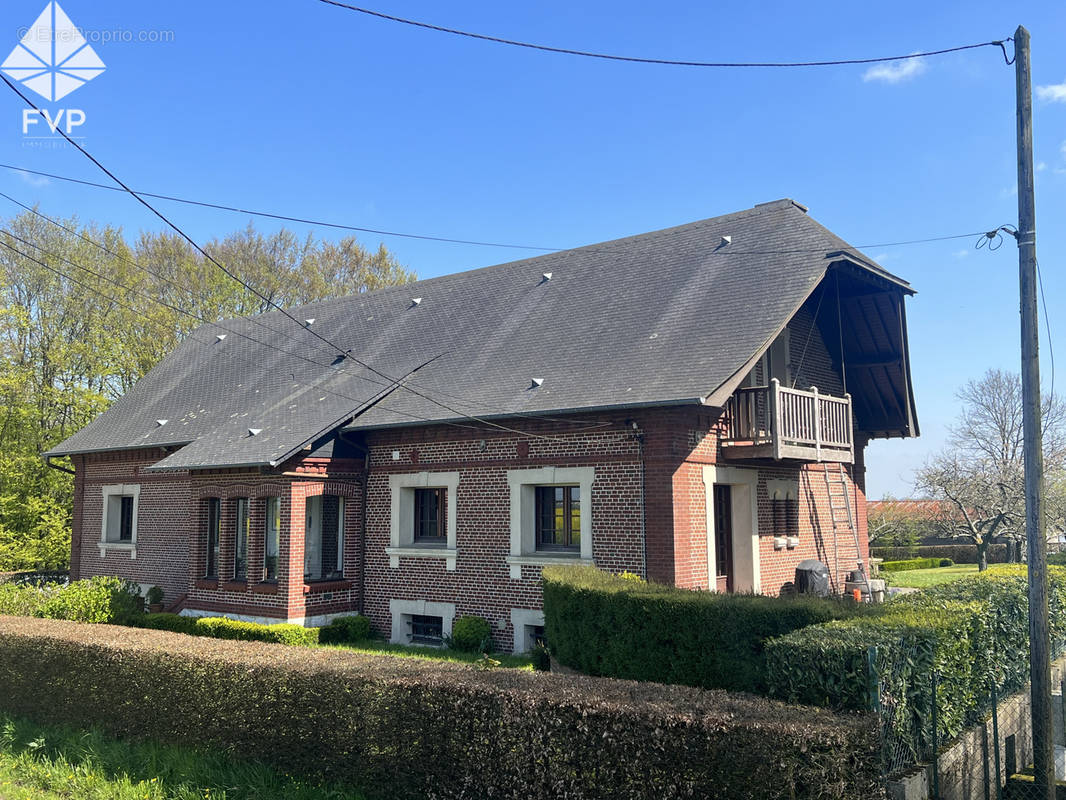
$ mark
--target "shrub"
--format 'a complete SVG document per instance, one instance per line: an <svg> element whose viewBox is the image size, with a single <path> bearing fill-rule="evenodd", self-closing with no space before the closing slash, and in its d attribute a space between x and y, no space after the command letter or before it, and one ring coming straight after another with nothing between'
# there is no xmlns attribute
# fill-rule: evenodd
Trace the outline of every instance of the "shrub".
<svg viewBox="0 0 1066 800"><path fill-rule="evenodd" d="M336 617L327 625L319 629L319 642L323 644L356 643L366 640L370 635L370 622L367 617L360 615Z"/></svg>
<svg viewBox="0 0 1066 800"><path fill-rule="evenodd" d="M954 561L949 558L941 558L939 561L939 567L949 567L954 565Z"/></svg>
<svg viewBox="0 0 1066 800"><path fill-rule="evenodd" d="M160 586L153 586L146 592L146 601L148 605L158 605L162 604L165 596L164 591Z"/></svg>
<svg viewBox="0 0 1066 800"><path fill-rule="evenodd" d="M318 644L319 629L284 623L272 624L262 624L239 621L218 617L187 617L175 614L153 614L142 618L138 623L140 627L214 638L308 646Z"/></svg>
<svg viewBox="0 0 1066 800"><path fill-rule="evenodd" d="M447 644L454 649L467 652L488 652L491 647L491 627L489 622L480 616L463 616L454 620L451 635Z"/></svg>
<svg viewBox="0 0 1066 800"><path fill-rule="evenodd" d="M626 580L590 567L552 567L543 569L545 630L550 651L563 664L588 674L745 691L765 692L766 682L763 641L817 623L867 612L867 606L808 596L774 598L765 596L696 592L655 584Z"/></svg>
<svg viewBox="0 0 1066 800"><path fill-rule="evenodd" d="M976 544L958 544L953 545L918 546L914 548L904 547L871 547L871 553L872 557L889 560L908 560L915 557L944 558L950 558L955 564L978 564ZM1005 544L991 544L988 549L987 554L988 563L1004 563L1008 561L1007 549Z"/></svg>
<svg viewBox="0 0 1066 800"><path fill-rule="evenodd" d="M53 584L40 585L6 583L0 585L0 614L72 620L77 622L128 624L136 621L143 613L143 603L137 584L112 577L96 577L86 580L76 581L64 586Z"/></svg>
<svg viewBox="0 0 1066 800"><path fill-rule="evenodd" d="M838 715L824 710L790 707L763 699L680 687L509 670L478 670L465 666L365 655L337 649L313 650L179 637L169 633L108 626L78 626L59 621L7 618L0 620L0 709L40 722L99 727L114 736L138 738L147 732L163 741L254 755L287 772L313 774L319 781L353 785L368 798L559 798L651 800L710 797L822 800L880 796L878 741L873 715Z"/></svg>
<svg viewBox="0 0 1066 800"><path fill-rule="evenodd" d="M914 558L912 559L893 561L885 561L880 565L880 569L885 572L909 571L913 570L935 568L942 566L940 558Z"/></svg>

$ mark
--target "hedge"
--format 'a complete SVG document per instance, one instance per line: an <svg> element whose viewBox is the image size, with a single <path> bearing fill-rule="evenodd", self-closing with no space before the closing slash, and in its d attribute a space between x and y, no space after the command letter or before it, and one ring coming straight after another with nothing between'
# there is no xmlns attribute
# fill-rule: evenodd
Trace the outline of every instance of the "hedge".
<svg viewBox="0 0 1066 800"><path fill-rule="evenodd" d="M262 624L240 621L219 617L189 617L173 614L159 613L144 616L137 624L139 627L176 632L190 635L233 640L268 642L289 645L300 645L309 646L318 644L320 629L285 623L269 624Z"/></svg>
<svg viewBox="0 0 1066 800"><path fill-rule="evenodd" d="M252 755L285 770L354 785L368 798L560 798L655 800L696 797L834 799L881 795L876 722L872 715L843 715L716 691L513 670L475 670L467 666L365 655L349 651L208 640L134 628L78 625L63 621L0 617L0 709L40 722L98 727L115 736L143 737Z"/></svg>
<svg viewBox="0 0 1066 800"><path fill-rule="evenodd" d="M881 558L887 561L906 560L917 557L930 558L947 558L958 564L978 564L977 547L973 544L959 544L955 545L927 545L911 547L870 547L871 556L875 558ZM1007 563L1008 559L1006 544L990 544L987 551L987 563Z"/></svg>
<svg viewBox="0 0 1066 800"><path fill-rule="evenodd" d="M1028 673L1028 623L1025 567L1012 565L935 587L893 601L879 614L819 625L785 635L766 643L767 672L771 696L791 702L803 702L838 709L870 709L871 684L879 679L885 684L884 694L892 698L892 723L903 738L910 737L916 756L928 745L929 718L931 714L930 681L934 671L938 676L937 710L940 728L947 737L958 733L984 706L993 680L1000 691L1011 691L1025 684ZM1066 568L1049 568L1052 640L1066 641ZM874 676L866 664L869 648L876 648L878 667Z"/></svg>
<svg viewBox="0 0 1066 800"><path fill-rule="evenodd" d="M114 577L95 577L87 580L75 581L66 585L6 582L0 584L0 614L71 620L80 622L129 624L136 621L143 612L143 602L137 585Z"/></svg>
<svg viewBox="0 0 1066 800"><path fill-rule="evenodd" d="M627 579L588 567L552 567L543 569L545 632L550 650L559 662L587 674L761 693L767 688L763 647L764 640L818 623L866 612L866 608L847 601L806 596L779 598L752 595L697 592Z"/></svg>
<svg viewBox="0 0 1066 800"><path fill-rule="evenodd" d="M881 570L887 572L909 571L921 569L937 568L942 566L942 561L950 559L932 558L913 558L911 559L892 561L884 561L880 566Z"/></svg>

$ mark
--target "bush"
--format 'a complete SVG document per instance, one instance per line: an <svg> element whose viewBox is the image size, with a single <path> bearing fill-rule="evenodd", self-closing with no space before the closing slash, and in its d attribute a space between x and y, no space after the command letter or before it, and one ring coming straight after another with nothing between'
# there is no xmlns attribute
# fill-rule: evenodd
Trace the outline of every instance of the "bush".
<svg viewBox="0 0 1066 800"><path fill-rule="evenodd" d="M146 592L146 601L148 605L158 605L162 604L165 596L164 591L160 586L153 586Z"/></svg>
<svg viewBox="0 0 1066 800"><path fill-rule="evenodd" d="M885 572L893 572L917 570L922 569L936 568L943 566L940 558L915 558L911 559L894 561L885 561L880 565L880 569Z"/></svg>
<svg viewBox="0 0 1066 800"><path fill-rule="evenodd" d="M366 640L370 635L370 622L367 617L360 615L354 615L335 618L327 625L319 629L319 642L323 644L353 644Z"/></svg>
<svg viewBox="0 0 1066 800"><path fill-rule="evenodd" d="M744 691L765 692L767 687L763 649L763 641L807 626L868 611L868 606L809 596L773 598L764 596L697 592L623 579L590 567L551 567L543 569L545 630L549 648L560 663L588 674Z"/></svg>
<svg viewBox="0 0 1066 800"><path fill-rule="evenodd" d="M957 564L978 564L976 544L958 544L953 545L919 546L914 548L904 547L871 547L871 557L881 558L887 561L906 560L917 557L936 558L948 558ZM1006 544L991 544L988 549L987 554L988 563L1007 563L1008 559Z"/></svg>
<svg viewBox="0 0 1066 800"><path fill-rule="evenodd" d="M136 584L113 577L95 577L87 580L75 581L67 585L49 584L41 585L5 583L0 585L0 614L72 620L80 622L126 624L134 623L143 613L144 604Z"/></svg>
<svg viewBox="0 0 1066 800"><path fill-rule="evenodd" d="M939 567L949 567L954 565L954 561L949 558L941 558L939 561Z"/></svg>
<svg viewBox="0 0 1066 800"><path fill-rule="evenodd" d="M162 613L145 616L138 623L139 627L176 632L196 636L246 641L255 641L294 645L312 646L318 643L320 629L285 623L271 624L262 624L238 621L219 617L187 617L175 614Z"/></svg>
<svg viewBox="0 0 1066 800"><path fill-rule="evenodd" d="M162 741L254 755L286 772L311 774L324 783L352 784L370 800L377 798L559 798L661 800L713 796L746 799L830 800L881 795L877 735L873 715L839 715L823 710L791 707L758 698L677 687L511 670L478 670L465 666L365 655L337 649L314 650L197 639L162 632L105 626L79 626L57 620L0 619L0 709L38 722L100 727L113 736L139 738L147 732Z"/></svg>
<svg viewBox="0 0 1066 800"><path fill-rule="evenodd" d="M471 652L489 652L491 648L491 627L489 622L480 616L463 616L454 620L451 635L447 643L449 647L460 651Z"/></svg>

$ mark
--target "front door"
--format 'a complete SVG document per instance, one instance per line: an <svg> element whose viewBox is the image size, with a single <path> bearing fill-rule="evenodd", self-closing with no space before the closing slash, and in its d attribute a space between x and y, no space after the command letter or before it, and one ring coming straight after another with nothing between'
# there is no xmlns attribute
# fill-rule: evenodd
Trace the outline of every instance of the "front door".
<svg viewBox="0 0 1066 800"><path fill-rule="evenodd" d="M731 485L715 484L713 501L714 505L714 537L716 572L716 589L720 592L732 592L734 587L732 511L732 496Z"/></svg>

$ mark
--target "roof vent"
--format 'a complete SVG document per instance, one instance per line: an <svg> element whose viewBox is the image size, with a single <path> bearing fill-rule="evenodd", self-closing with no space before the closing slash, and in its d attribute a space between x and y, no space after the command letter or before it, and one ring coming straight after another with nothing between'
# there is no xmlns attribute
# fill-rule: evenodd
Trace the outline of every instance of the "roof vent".
<svg viewBox="0 0 1066 800"><path fill-rule="evenodd" d="M417 306L421 304L423 298L419 297L415 297L417 298L412 298L412 302L411 300L413 306Z"/></svg>
<svg viewBox="0 0 1066 800"><path fill-rule="evenodd" d="M727 245L731 243L731 236L727 236L725 235L721 237L721 245L723 246Z"/></svg>
<svg viewBox="0 0 1066 800"><path fill-rule="evenodd" d="M248 429L248 435L253 437L261 433L262 429L255 428Z"/></svg>
<svg viewBox="0 0 1066 800"><path fill-rule="evenodd" d="M553 273L551 272L544 272L542 276L544 281L549 281L553 278Z"/></svg>
<svg viewBox="0 0 1066 800"><path fill-rule="evenodd" d="M538 388L543 384L544 380L543 378L533 378L531 382L531 388Z"/></svg>
<svg viewBox="0 0 1066 800"><path fill-rule="evenodd" d="M161 427L167 424L169 420L165 419L159 419L157 420L156 421L157 427Z"/></svg>
<svg viewBox="0 0 1066 800"><path fill-rule="evenodd" d="M306 326L309 327L315 323L316 319L314 318L309 318L304 321Z"/></svg>
<svg viewBox="0 0 1066 800"><path fill-rule="evenodd" d="M226 338L227 334L218 334L216 337L217 341L220 342L224 340Z"/></svg>

